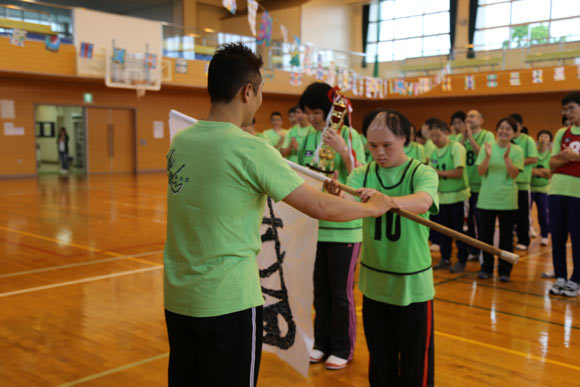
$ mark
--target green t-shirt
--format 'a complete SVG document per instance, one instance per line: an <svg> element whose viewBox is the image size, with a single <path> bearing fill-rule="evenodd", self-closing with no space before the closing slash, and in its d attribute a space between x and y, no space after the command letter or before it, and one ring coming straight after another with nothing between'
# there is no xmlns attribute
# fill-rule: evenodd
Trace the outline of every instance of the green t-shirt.
<svg viewBox="0 0 580 387"><path fill-rule="evenodd" d="M423 163L426 163L425 151L424 146L420 144L415 142L410 142L409 145L405 146L404 149L404 153L408 156L417 160Z"/></svg>
<svg viewBox="0 0 580 387"><path fill-rule="evenodd" d="M448 136L449 140L454 141L458 140L457 139L458 134L459 135L458 133L455 133L451 134Z"/></svg>
<svg viewBox="0 0 580 387"><path fill-rule="evenodd" d="M533 158L538 157L537 147L535 141L528 135L522 132L518 137L513 139L513 143L519 146L524 152L524 162L526 158ZM517 177L516 181L518 185L519 190L525 191L529 191L532 178L532 174L533 164L525 165L523 170Z"/></svg>
<svg viewBox="0 0 580 387"><path fill-rule="evenodd" d="M489 162L488 170L482 178L481 187L477 203L477 208L491 210L514 210L518 208L518 187L516 181L509 176L504 159L506 148L502 148L495 142L492 146L492 150ZM511 144L509 157L516 168L522 173L524 166L524 161L523 150L515 144ZM485 149L483 146L476 160L476 167L482 164L486 155Z"/></svg>
<svg viewBox="0 0 580 387"><path fill-rule="evenodd" d="M277 147L281 140L282 136L286 136L288 130L283 129L281 132L282 134L277 133L274 129L268 129L261 133L261 137L263 138L274 147Z"/></svg>
<svg viewBox="0 0 580 387"><path fill-rule="evenodd" d="M532 176L531 185L531 192L546 193L548 192L548 186L551 179L537 176ZM542 153L538 152L538 162L532 165L533 169L550 169L549 163L550 157L550 152L548 148Z"/></svg>
<svg viewBox="0 0 580 387"><path fill-rule="evenodd" d="M480 192L480 188L482 179L477 170L476 162L478 155L475 151L469 139L458 133L457 140L458 142L462 143L466 150L466 167L468 179L470 187L470 191L476 193ZM495 143L495 137L492 132L484 129L481 129L478 133L474 135L474 139L477 144L481 148L485 142L489 142L491 144Z"/></svg>
<svg viewBox="0 0 580 387"><path fill-rule="evenodd" d="M171 312L194 317L207 317L227 314L261 305L264 301L262 294L256 257L262 247L260 231L267 195L276 201L282 200L304 182L288 165L277 150L231 123L200 121L195 125L177 134L173 140L167 158L169 182L167 194L167 238L164 251L164 290L165 308Z"/></svg>
<svg viewBox="0 0 580 387"><path fill-rule="evenodd" d="M549 195L559 195L580 198L580 178L574 176L557 173L553 173L550 186L548 191ZM555 136L551 156L554 156L561 152L561 144L562 138L567 129L568 128L560 128ZM572 134L576 135L580 135L580 126L574 126L571 130Z"/></svg>
<svg viewBox="0 0 580 387"><path fill-rule="evenodd" d="M394 305L406 306L412 303L423 302L433 299L435 294L431 265L432 260L428 244L429 228L418 223L389 212L378 218L363 218L363 243L359 283L359 288L367 298ZM390 168L382 168L375 162L358 168L352 172L348 179L348 185L354 188L368 187L393 197L404 196L419 192L426 192L433 200L429 213L434 214L438 212L437 175L433 169L412 158L408 158L401 166ZM428 219L428 213L420 215Z"/></svg>
<svg viewBox="0 0 580 387"><path fill-rule="evenodd" d="M297 124L290 129L289 129L283 141L282 148L287 148L290 146L292 138L295 138L298 145L298 150L292 150L290 154L287 159L294 162L298 162L298 152L301 147L306 136L312 127L310 125L306 127L302 127L298 124Z"/></svg>
<svg viewBox="0 0 580 387"><path fill-rule="evenodd" d="M362 222L360 219L348 222L339 222L319 221L318 241L325 242L359 243L362 239ZM298 155L298 164L305 166L312 161L316 150L318 146L322 141L321 136L322 132L312 128L309 132ZM364 150L360 135L353 128L352 133L352 146L357 156L357 160L364 165L365 159ZM334 160L334 165L339 174L338 179L342 184L346 183L348 173L346 165L337 151ZM348 145L349 130L347 126L343 126L341 132L342 136Z"/></svg>
<svg viewBox="0 0 580 387"><path fill-rule="evenodd" d="M432 140L430 139L428 139L424 145L424 155L425 161L422 161L426 163L430 157L431 153L436 147Z"/></svg>
<svg viewBox="0 0 580 387"><path fill-rule="evenodd" d="M450 141L442 148L437 148L431 153L430 164L434 169L447 171L462 167L463 171L461 178L455 178L439 177L439 186L438 190L439 196L439 202L441 205L452 204L463 201L469 198L470 192L466 169L466 153L465 148L459 143L454 141Z"/></svg>

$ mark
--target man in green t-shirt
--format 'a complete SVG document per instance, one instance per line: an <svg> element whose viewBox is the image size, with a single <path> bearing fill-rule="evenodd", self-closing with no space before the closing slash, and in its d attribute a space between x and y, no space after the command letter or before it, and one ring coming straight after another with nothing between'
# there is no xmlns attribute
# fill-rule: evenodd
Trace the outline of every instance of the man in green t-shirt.
<svg viewBox="0 0 580 387"><path fill-rule="evenodd" d="M170 349L168 378L169 385L236 386L254 386L258 378L263 329L262 320L263 299L256 257L261 247L260 229L267 195L275 201L282 201L312 217L336 221L347 221L370 216L381 216L392 206L392 200L384 196L377 197L372 203L357 204L321 192L309 186L292 170L275 149L261 140L243 131L241 127L250 124L262 101L262 59L242 44L227 44L218 49L209 65L208 86L211 106L208 118L179 133L173 138L167 158L168 185L167 196L167 237L164 252L164 305Z"/></svg>
<svg viewBox="0 0 580 387"><path fill-rule="evenodd" d="M509 116L514 119L518 125L518 130L515 137L512 141L524 151L524 171L519 174L516 181L518 185L518 206L516 222L517 239L516 250L527 250L530 243L530 194L533 166L538 160L538 155L535 141L528 135L522 132L523 124L523 119L520 114L515 113Z"/></svg>
<svg viewBox="0 0 580 387"><path fill-rule="evenodd" d="M579 294L580 272L580 137L580 90L567 94L562 101L563 113L569 122L569 126L559 129L555 136L550 161L550 167L553 173L548 195L549 216L552 235L552 255L556 280L550 290L550 294L574 297ZM568 280L567 258L566 256L568 235L569 233L572 245L573 273Z"/></svg>
<svg viewBox="0 0 580 387"><path fill-rule="evenodd" d="M298 161L298 151L302 145L306 136L312 127L309 123L307 116L303 112L299 105L292 108L294 119L296 123L288 132L281 147L281 152L284 157L291 161L296 162Z"/></svg>
<svg viewBox="0 0 580 387"><path fill-rule="evenodd" d="M276 111L271 114L270 120L272 128L264 131L259 135L263 138L271 145L275 148L279 150L281 149L285 137L288 131L282 128L283 123L283 119L282 114Z"/></svg>
<svg viewBox="0 0 580 387"><path fill-rule="evenodd" d="M470 189L469 207L467 220L468 228L468 235L474 238L479 239L479 234L478 230L481 228L480 215L477 209L477 203L482 179L478 172L475 163L477 158L484 143L488 142L491 144L495 143L495 137L493 133L487 130L482 128L484 121L484 115L477 110L473 109L468 112L466 118L465 134L459 134L457 140L466 148L466 168ZM470 254L469 259L479 259L480 251L473 247L469 247Z"/></svg>
<svg viewBox="0 0 580 387"><path fill-rule="evenodd" d="M430 135L436 147L431 154L430 165L437 173L439 177L439 184L438 191L440 207L438 214L434 216L433 221L459 232L463 232L464 214L464 201L468 199L470 194L465 166L466 162L466 150L460 143L449 140L449 129L444 122L436 118L431 118L426 121L430 131ZM441 261L432 269L436 270L450 268L450 262L452 250L452 240L449 236L438 234L438 238L440 245ZM464 272L468 256L468 249L466 244L456 240L458 262L449 270L453 273L459 273Z"/></svg>

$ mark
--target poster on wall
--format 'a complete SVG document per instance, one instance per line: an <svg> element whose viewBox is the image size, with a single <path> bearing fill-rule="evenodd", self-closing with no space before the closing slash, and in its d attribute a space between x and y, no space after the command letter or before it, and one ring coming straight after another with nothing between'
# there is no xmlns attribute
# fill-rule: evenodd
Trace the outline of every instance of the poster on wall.
<svg viewBox="0 0 580 387"><path fill-rule="evenodd" d="M164 122L162 121L154 121L153 126L153 137L156 139L163 139L164 137Z"/></svg>
<svg viewBox="0 0 580 387"><path fill-rule="evenodd" d="M1 99L3 100L0 100L0 117L3 119L14 119L15 117L15 105L14 100L5 99Z"/></svg>

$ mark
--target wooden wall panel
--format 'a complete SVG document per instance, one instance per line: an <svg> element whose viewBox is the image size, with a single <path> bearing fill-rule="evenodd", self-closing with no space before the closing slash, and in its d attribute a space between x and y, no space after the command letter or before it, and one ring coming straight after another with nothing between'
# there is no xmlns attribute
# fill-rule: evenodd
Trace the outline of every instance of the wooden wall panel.
<svg viewBox="0 0 580 387"><path fill-rule="evenodd" d="M45 49L45 43L31 40L26 40L23 47L21 47L10 44L10 39L1 37L0 40L0 71L15 71L29 73L46 74L50 74L66 76L76 76L76 51L74 45L61 44L59 52L51 52Z"/></svg>

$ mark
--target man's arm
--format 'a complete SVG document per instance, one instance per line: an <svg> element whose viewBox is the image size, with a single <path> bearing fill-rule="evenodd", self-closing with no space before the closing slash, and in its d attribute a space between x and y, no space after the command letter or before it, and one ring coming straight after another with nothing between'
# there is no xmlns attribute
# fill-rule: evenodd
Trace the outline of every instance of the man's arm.
<svg viewBox="0 0 580 387"><path fill-rule="evenodd" d="M317 190L305 183L304 183L283 199L284 202L307 215L317 219L338 222L344 222L367 217L377 217L382 215L392 208L394 205L393 199L383 194L375 195L366 203L355 202L343 199Z"/></svg>

